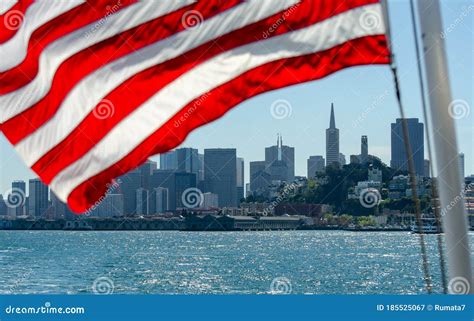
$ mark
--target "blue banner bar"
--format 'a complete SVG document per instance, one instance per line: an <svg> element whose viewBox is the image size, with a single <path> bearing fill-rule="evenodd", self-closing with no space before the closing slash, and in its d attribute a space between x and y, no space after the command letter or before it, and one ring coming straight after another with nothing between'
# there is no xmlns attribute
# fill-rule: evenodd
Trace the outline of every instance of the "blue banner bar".
<svg viewBox="0 0 474 321"><path fill-rule="evenodd" d="M473 321L474 316L473 306L474 296L470 295L455 296L441 295L411 295L407 296L367 295L329 295L325 296L303 295L180 295L31 295L0 295L0 321L17 320L169 320L204 320L208 321L245 320L313 320L362 320L366 321L375 320L417 320Z"/></svg>

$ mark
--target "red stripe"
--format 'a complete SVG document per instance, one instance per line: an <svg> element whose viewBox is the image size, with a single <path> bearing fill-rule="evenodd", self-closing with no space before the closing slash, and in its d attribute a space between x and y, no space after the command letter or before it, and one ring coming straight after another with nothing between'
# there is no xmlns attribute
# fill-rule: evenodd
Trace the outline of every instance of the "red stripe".
<svg viewBox="0 0 474 321"><path fill-rule="evenodd" d="M0 44L4 43L13 37L21 27L24 19L24 16L27 10L33 2L33 0L21 0L16 3L6 12L2 15L0 15Z"/></svg>
<svg viewBox="0 0 474 321"><path fill-rule="evenodd" d="M181 22L183 14L190 10L198 10L205 18L209 18L240 3L243 0L228 0L225 5L218 6L205 1L184 8L146 23L103 41L80 52L67 59L58 69L54 77L49 93L30 108L3 123L2 129L5 134L12 144L16 144L21 140L32 133L54 115L64 99L75 86L85 77L99 68L117 59L125 56L139 49L163 39L177 32L181 31L184 27ZM128 91L125 96L130 96Z"/></svg>
<svg viewBox="0 0 474 321"><path fill-rule="evenodd" d="M74 8L51 20L34 31L28 43L27 55L21 63L13 68L0 74L0 94L5 94L17 90L36 77L38 70L39 58L44 49L53 42L66 35L105 17L122 10L138 0L123 0L119 2L120 6L116 5L117 1L103 0L93 0Z"/></svg>
<svg viewBox="0 0 474 321"><path fill-rule="evenodd" d="M33 170L42 175L43 179L47 182L51 181L53 177L67 166L82 156L108 133L112 128L153 95L169 83L201 63L223 52L241 45L260 40L268 36L264 34L281 16L281 12L269 18L214 40L212 44L205 44L177 58L156 66L137 74L103 98L113 103L115 112L111 117L98 120L93 113L89 114L69 136L45 155L33 166ZM287 19L287 24L276 30L270 37L293 30L299 29L320 21L336 13L332 10L312 10L314 5L322 6L323 1L304 2L294 15ZM14 124L11 120L5 124L12 129L17 129L23 122L19 119ZM347 6L339 6L336 10L353 9ZM32 115L28 117L34 121L42 115ZM49 105L45 104L37 110L43 110ZM29 129L22 128L24 134ZM58 93L51 96L57 99ZM307 14L313 12L312 16ZM63 76L57 78L62 80ZM125 101L123 97L129 98Z"/></svg>
<svg viewBox="0 0 474 321"><path fill-rule="evenodd" d="M201 98L194 101L184 108L163 126L150 136L129 154L117 163L78 186L68 197L68 203L71 209L76 212L84 212L106 193L106 186L112 179L125 173L143 163L149 156L167 151L179 145L191 131L222 116L234 106L247 99L264 92L299 83L321 78L346 67L357 65L372 64L389 64L389 54L384 36L371 36L353 40L325 51L314 54L277 61L256 68L209 92L206 99L200 104L196 104ZM186 117L189 111L193 109L192 116ZM178 127L174 123L184 119Z"/></svg>

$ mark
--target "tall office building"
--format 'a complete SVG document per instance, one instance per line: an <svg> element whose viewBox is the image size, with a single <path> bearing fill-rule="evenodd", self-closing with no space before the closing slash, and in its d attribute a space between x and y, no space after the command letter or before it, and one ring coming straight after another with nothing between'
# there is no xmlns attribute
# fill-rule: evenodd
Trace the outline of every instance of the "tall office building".
<svg viewBox="0 0 474 321"><path fill-rule="evenodd" d="M180 148L176 150L177 156L177 171L182 172L193 173L198 174L200 168L199 161L199 157L198 150L193 148Z"/></svg>
<svg viewBox="0 0 474 321"><path fill-rule="evenodd" d="M173 150L166 153L160 154L160 169L163 170L174 170L176 169L178 165L177 154L175 150Z"/></svg>
<svg viewBox="0 0 474 321"><path fill-rule="evenodd" d="M137 204L136 213L139 215L146 215L150 214L149 201L150 196L149 195L149 190L142 188L140 188L136 190L136 200Z"/></svg>
<svg viewBox="0 0 474 321"><path fill-rule="evenodd" d="M179 172L175 172L174 175L174 181L175 179L174 185L175 189L174 191L175 195L174 197L176 201L176 208L186 208L186 206L183 202L183 197L186 197L185 192L187 190L190 188L196 188L197 184L196 173Z"/></svg>
<svg viewBox="0 0 474 321"><path fill-rule="evenodd" d="M218 195L219 207L237 207L237 191L236 149L205 149L204 154L205 172L204 170L206 191L213 193Z"/></svg>
<svg viewBox="0 0 474 321"><path fill-rule="evenodd" d="M424 175L425 177L429 177L431 176L430 171L430 161L426 159L424 161Z"/></svg>
<svg viewBox="0 0 474 321"><path fill-rule="evenodd" d="M40 179L35 178L29 180L29 186L28 209L28 215L34 217L38 218L43 216L49 206L49 198L48 196L49 190L48 186L43 183Z"/></svg>
<svg viewBox="0 0 474 321"><path fill-rule="evenodd" d="M283 181L290 182L294 181L295 175L295 152L294 147L287 146L283 144L282 136L278 135L277 138L277 145L265 148L265 155L266 169L272 177L271 180L278 180Z"/></svg>
<svg viewBox="0 0 474 321"><path fill-rule="evenodd" d="M363 164L367 163L368 159L368 138L366 135L362 135L364 136L361 136L361 150L360 159L360 163Z"/></svg>
<svg viewBox="0 0 474 321"><path fill-rule="evenodd" d="M204 154L198 154L199 166L199 168L197 177L198 183L204 181Z"/></svg>
<svg viewBox="0 0 474 321"><path fill-rule="evenodd" d="M339 131L336 127L335 119L334 110L333 104L331 104L331 111L329 128L326 131L326 166L333 164L339 166L339 137Z"/></svg>
<svg viewBox="0 0 474 321"><path fill-rule="evenodd" d="M125 215L133 215L137 214L137 210L136 191L142 187L142 173L139 169L135 169L120 177L120 184L117 189L117 193L121 193L123 196L123 210Z"/></svg>
<svg viewBox="0 0 474 321"><path fill-rule="evenodd" d="M164 213L168 211L169 211L169 191L167 188L159 187L158 187L153 189L152 195L151 199L153 200L153 208L152 213L159 213L157 214Z"/></svg>
<svg viewBox="0 0 474 321"><path fill-rule="evenodd" d="M249 163L250 171L250 179L249 187L251 194L261 194L271 183L271 178L270 174L266 170L266 161L254 161Z"/></svg>
<svg viewBox="0 0 474 321"><path fill-rule="evenodd" d="M151 182L152 189L162 188L166 189L168 194L167 197L167 210L172 211L176 210L175 175L175 170L163 170L155 170L152 175ZM155 212L160 213L158 208L152 208L152 211ZM156 204L157 199L153 199L152 204ZM152 195L156 195L155 193Z"/></svg>
<svg viewBox="0 0 474 321"><path fill-rule="evenodd" d="M7 206L5 201L1 193L0 195L0 216L4 216L7 215Z"/></svg>
<svg viewBox="0 0 474 321"><path fill-rule="evenodd" d="M50 196L52 209L54 214L52 215L57 219L63 218L67 219L71 219L75 218L75 214L70 210L67 204L63 202L51 191Z"/></svg>
<svg viewBox="0 0 474 321"><path fill-rule="evenodd" d="M95 207L90 210L90 216L97 217L106 218L115 217L119 217L123 216L124 210L123 204L124 196L125 195L121 194L108 193Z"/></svg>
<svg viewBox="0 0 474 321"><path fill-rule="evenodd" d="M25 181L19 180L12 182L12 189L13 193L17 195L20 198L17 203L14 204L19 205L12 209L14 212L15 216L21 216L26 214L25 206L26 198L26 185Z"/></svg>
<svg viewBox="0 0 474 321"><path fill-rule="evenodd" d="M324 172L325 166L325 160L323 156L318 155L316 156L310 156L307 161L307 178L314 178L318 172Z"/></svg>
<svg viewBox="0 0 474 321"><path fill-rule="evenodd" d="M343 153L339 153L339 165L346 165L346 158L344 154Z"/></svg>
<svg viewBox="0 0 474 321"><path fill-rule="evenodd" d="M238 156L236 163L236 171L237 175L236 179L237 189L237 200L238 204L240 204L240 200L245 197L244 192L244 159L239 157Z"/></svg>
<svg viewBox="0 0 474 321"><path fill-rule="evenodd" d="M413 155L413 159L415 168L415 173L420 176L424 176L424 125L416 118L408 118L406 120L408 128L409 137L409 141ZM398 118L396 122L391 124L391 160L390 165L393 169L408 171L408 160L406 155L405 146L403 138L404 137L403 132L402 119Z"/></svg>
<svg viewBox="0 0 474 321"><path fill-rule="evenodd" d="M465 166L464 153L459 153L459 162L460 172L462 179L463 182L465 178Z"/></svg>
<svg viewBox="0 0 474 321"><path fill-rule="evenodd" d="M201 168L201 164L199 156L198 150L193 148L180 148L160 155L160 169L165 170L174 170L180 172L185 172L198 174Z"/></svg>
<svg viewBox="0 0 474 321"><path fill-rule="evenodd" d="M141 187L145 189L150 189L150 179L153 172L153 171L157 169L157 164L155 161L147 160L145 163L138 167L138 171L140 172L141 178Z"/></svg>

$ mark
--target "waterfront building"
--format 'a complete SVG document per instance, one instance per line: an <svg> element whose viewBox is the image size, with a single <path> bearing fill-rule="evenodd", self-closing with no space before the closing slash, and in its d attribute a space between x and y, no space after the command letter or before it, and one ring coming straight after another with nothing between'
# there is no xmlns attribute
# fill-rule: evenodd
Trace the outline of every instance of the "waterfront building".
<svg viewBox="0 0 474 321"><path fill-rule="evenodd" d="M331 212L332 208L331 206L325 204L307 203L291 203L281 202L275 206L274 211L274 215L278 216L287 215L302 215L312 217L322 217L326 213Z"/></svg>
<svg viewBox="0 0 474 321"><path fill-rule="evenodd" d="M236 171L237 175L236 180L237 188L236 193L237 191L237 201L240 206L240 201L245 197L244 192L244 183L245 185L244 178L244 169L245 171L244 163L244 159L240 157L237 157L236 162Z"/></svg>
<svg viewBox="0 0 474 321"><path fill-rule="evenodd" d="M29 182L28 215L37 218L41 218L48 208L49 204L49 190L48 186L43 183L40 179L36 178L34 179L30 179Z"/></svg>
<svg viewBox="0 0 474 321"><path fill-rule="evenodd" d="M268 172L271 176L271 180L275 180L287 182L293 182L295 175L295 152L294 147L283 145L282 136L278 134L277 139L277 144L273 146L267 147L265 149L265 158L266 168Z"/></svg>
<svg viewBox="0 0 474 321"><path fill-rule="evenodd" d="M272 217L260 217L219 215L192 215L185 218L186 230L203 231L226 231L259 230L293 230L298 228L304 224L305 217L292 217L288 216Z"/></svg>
<svg viewBox="0 0 474 321"><path fill-rule="evenodd" d="M409 142L412 150L415 169L415 173L418 175L424 175L424 125L416 118L406 119L408 130ZM391 158L390 167L399 170L408 171L408 162L405 149L402 121L402 119L398 118L395 123L391 123Z"/></svg>
<svg viewBox="0 0 474 321"><path fill-rule="evenodd" d="M324 172L325 168L325 160L323 156L317 155L315 156L310 156L307 161L307 178L313 178L315 177L317 173L321 173Z"/></svg>
<svg viewBox="0 0 474 321"><path fill-rule="evenodd" d="M364 164L367 163L368 159L368 138L366 135L362 135L364 136L361 136L361 150L360 159L360 163Z"/></svg>
<svg viewBox="0 0 474 321"><path fill-rule="evenodd" d="M338 167L340 165L339 148L339 131L336 127L335 119L334 108L333 104L331 104L331 111L329 128L326 131L326 166L334 164Z"/></svg>
<svg viewBox="0 0 474 321"><path fill-rule="evenodd" d="M204 149L204 155L205 171L204 171L206 191L204 192L210 192L218 195L219 207L235 207L238 205L237 200L237 188L236 149L223 149L218 148L214 149Z"/></svg>

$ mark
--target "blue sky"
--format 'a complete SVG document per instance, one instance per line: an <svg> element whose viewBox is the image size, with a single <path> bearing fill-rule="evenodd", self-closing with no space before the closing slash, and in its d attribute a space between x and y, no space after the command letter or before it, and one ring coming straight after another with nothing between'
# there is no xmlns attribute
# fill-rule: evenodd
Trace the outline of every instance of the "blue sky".
<svg viewBox="0 0 474 321"><path fill-rule="evenodd" d="M311 155L325 155L325 131L329 123L330 104L334 102L336 117L336 124L340 131L340 150L347 156L360 153L360 135L368 135L369 145L369 153L378 156L388 164L390 160L390 124L399 116L394 93L392 78L388 66L363 66L343 70L324 79L275 91L258 96L239 105L219 120L195 131L189 135L183 146L199 148L201 153L204 148L223 147L237 148L239 156L245 159L245 176L248 181L248 161L264 159L264 147L275 144L277 132L282 134L284 144L295 147L295 155L296 175L306 175L306 160ZM474 64L473 38L474 5L471 1L443 0L442 4L443 22L446 32L446 41L450 76L453 99L461 99L467 103L469 114L456 121L460 151L465 153L465 175L474 174L474 129L473 90ZM407 117L423 118L418 83L409 4L406 0L389 1L393 44L401 80L401 89ZM0 134L0 194L9 189L12 180L19 179L26 180L35 176L22 162L4 137ZM272 116L272 104L278 100L284 100L290 103L291 113L282 119L278 119Z"/></svg>

